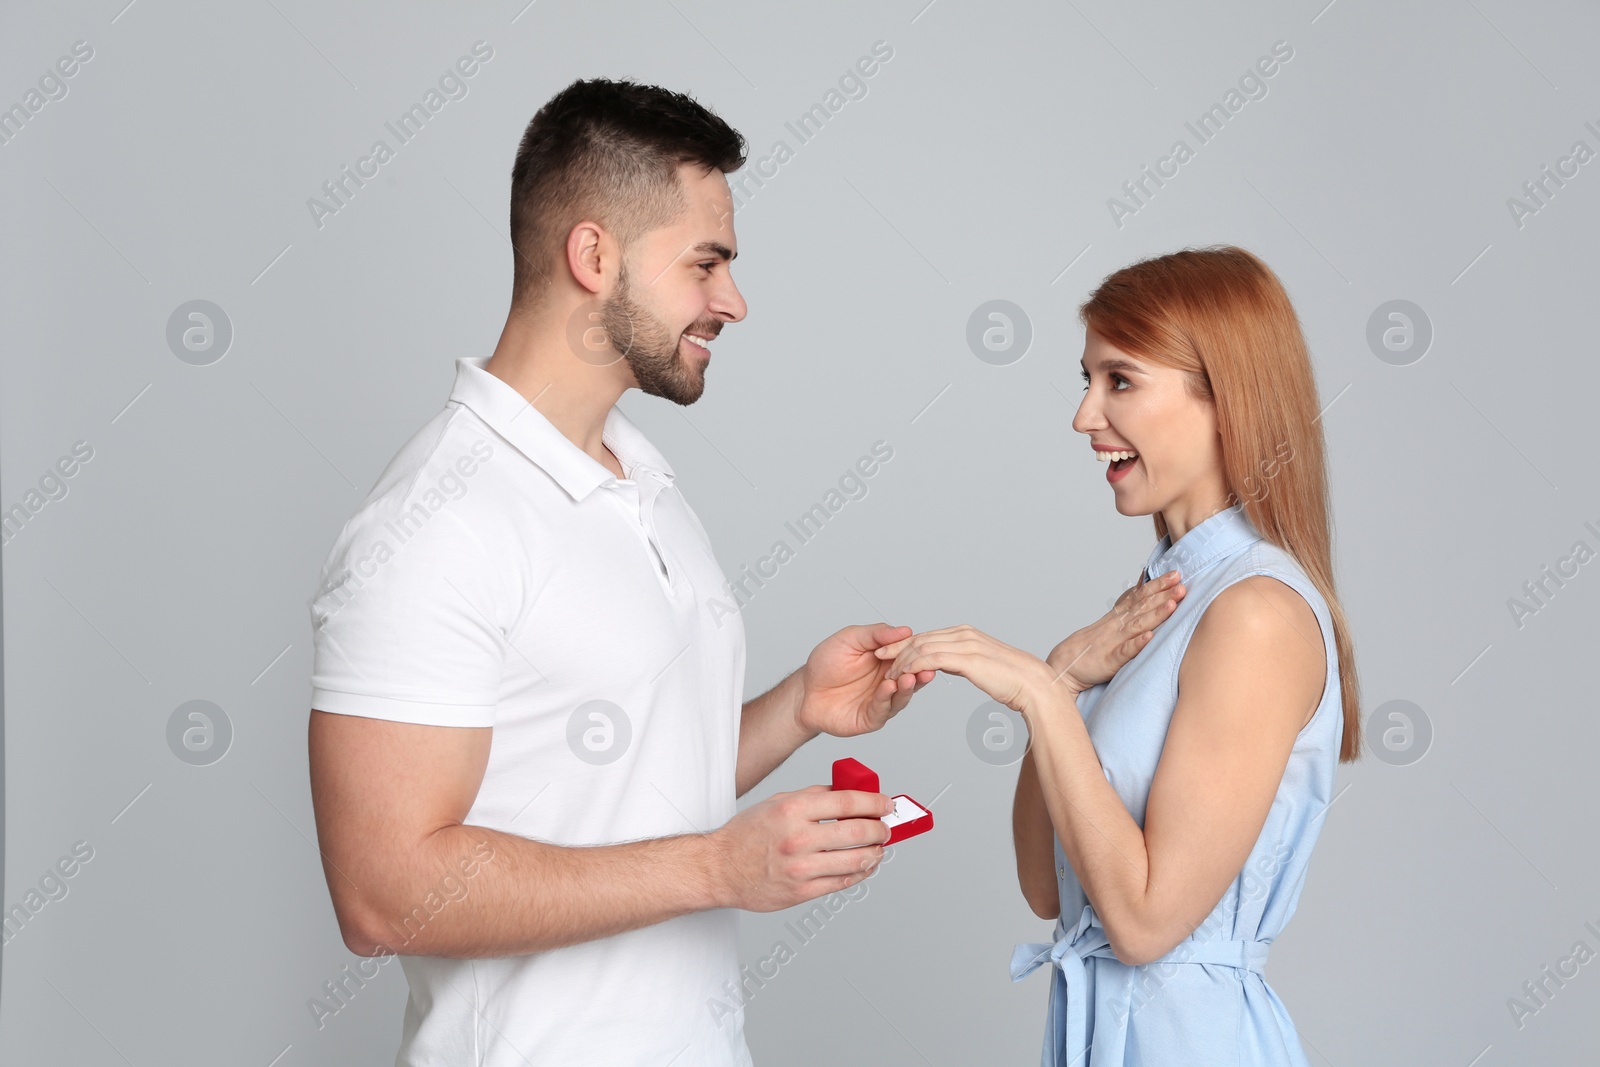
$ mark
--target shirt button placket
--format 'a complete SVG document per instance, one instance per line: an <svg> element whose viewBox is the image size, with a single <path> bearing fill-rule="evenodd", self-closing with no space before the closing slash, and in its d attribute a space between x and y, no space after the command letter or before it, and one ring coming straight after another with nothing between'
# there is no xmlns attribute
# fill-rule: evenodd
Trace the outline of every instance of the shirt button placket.
<svg viewBox="0 0 1600 1067"><path fill-rule="evenodd" d="M667 583L674 592L678 589L678 567L665 549L654 522L654 505L659 494L665 486L665 477L658 472L651 471L648 476L648 488L644 488L641 500L641 516L647 536L667 571Z"/></svg>

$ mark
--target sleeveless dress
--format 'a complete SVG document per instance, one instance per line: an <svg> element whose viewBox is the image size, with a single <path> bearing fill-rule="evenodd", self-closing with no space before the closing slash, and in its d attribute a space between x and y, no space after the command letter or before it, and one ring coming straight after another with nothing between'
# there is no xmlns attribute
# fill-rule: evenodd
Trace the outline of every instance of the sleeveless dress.
<svg viewBox="0 0 1600 1067"><path fill-rule="evenodd" d="M1287 1011L1262 974L1271 943L1293 915L1332 793L1344 725L1334 631L1327 603L1291 555L1262 537L1238 505L1215 514L1192 528L1174 546L1166 536L1151 551L1142 581L1177 568L1188 592L1150 640L1111 680L1080 693L1078 704L1104 772L1134 820L1143 827L1148 796L1177 699L1177 674L1186 647L1205 608L1224 588L1250 575L1271 575L1298 591L1315 611L1326 652L1326 685L1313 717L1298 734L1260 836L1239 874L1206 920L1168 955L1147 965L1128 966L1112 953L1104 929L1056 838L1054 849L1061 906L1052 944L1018 944L1010 966L1013 982L1048 964L1052 981L1042 1061L1044 1067L1265 1067L1310 1067Z"/></svg>

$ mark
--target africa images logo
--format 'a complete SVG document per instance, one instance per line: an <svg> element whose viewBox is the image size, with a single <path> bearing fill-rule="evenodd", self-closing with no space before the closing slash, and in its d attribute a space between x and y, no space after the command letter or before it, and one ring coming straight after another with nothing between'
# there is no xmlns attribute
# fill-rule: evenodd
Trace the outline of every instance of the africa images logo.
<svg viewBox="0 0 1600 1067"><path fill-rule="evenodd" d="M419 135L425 126L449 101L464 99L469 93L469 82L494 55L493 47L480 40L473 44L470 55L463 55L437 79L437 88L429 86L420 102L415 102L395 120L384 124L399 146L405 145ZM325 200L314 196L307 199L306 205L316 229L323 229L326 217L338 214L368 181L377 177L382 167L396 157L397 149L381 138L373 143L367 154L356 160L354 173L346 163L335 177L321 184Z"/></svg>

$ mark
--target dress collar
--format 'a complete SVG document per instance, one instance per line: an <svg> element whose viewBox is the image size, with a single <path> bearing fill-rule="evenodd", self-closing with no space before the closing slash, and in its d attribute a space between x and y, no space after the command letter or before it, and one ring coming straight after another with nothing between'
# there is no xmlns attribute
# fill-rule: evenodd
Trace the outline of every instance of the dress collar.
<svg viewBox="0 0 1600 1067"><path fill-rule="evenodd" d="M450 399L471 409L486 423L555 480L575 500L580 501L597 487L616 481L612 472L569 440L511 385L485 369L489 357L459 357L456 361L457 373ZM676 479L673 470L661 454L615 404L607 414L601 438L621 462L628 477L637 481L649 476L667 486Z"/></svg>
<svg viewBox="0 0 1600 1067"><path fill-rule="evenodd" d="M1233 554L1263 538L1247 517L1241 503L1218 512L1191 528L1174 545L1169 535L1164 536L1153 548L1147 560L1145 574L1147 581L1176 568L1179 572L1181 581L1187 583L1213 563Z"/></svg>

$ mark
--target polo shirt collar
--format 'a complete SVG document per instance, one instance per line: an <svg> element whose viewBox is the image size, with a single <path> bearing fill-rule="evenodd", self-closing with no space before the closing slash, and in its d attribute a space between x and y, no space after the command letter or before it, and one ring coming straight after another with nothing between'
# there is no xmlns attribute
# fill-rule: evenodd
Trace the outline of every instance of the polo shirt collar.
<svg viewBox="0 0 1600 1067"><path fill-rule="evenodd" d="M449 400L466 406L552 478L576 501L581 501L597 487L617 481L612 472L573 443L511 385L484 369L490 357L457 357L455 382ZM621 462L625 471L632 480L652 479L663 486L673 483L676 476L662 454L651 444L639 428L614 404L607 414L601 438Z"/></svg>
<svg viewBox="0 0 1600 1067"><path fill-rule="evenodd" d="M1262 537L1247 517L1241 504L1226 508L1198 523L1173 544L1169 534L1163 537L1152 550L1147 561L1145 573L1147 580L1177 568L1183 582L1187 583L1213 563L1236 553Z"/></svg>

